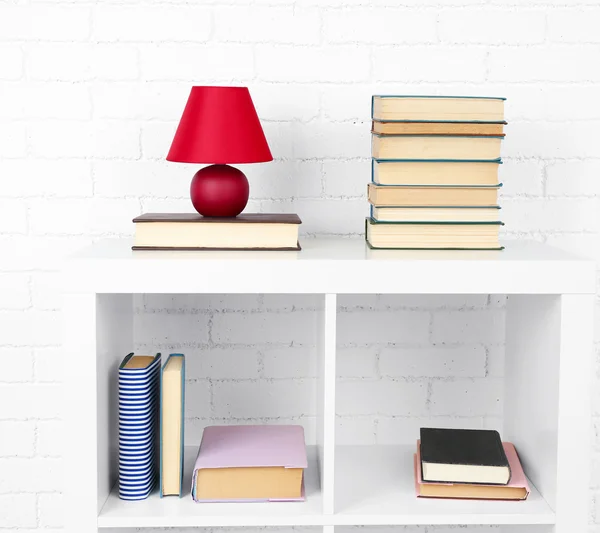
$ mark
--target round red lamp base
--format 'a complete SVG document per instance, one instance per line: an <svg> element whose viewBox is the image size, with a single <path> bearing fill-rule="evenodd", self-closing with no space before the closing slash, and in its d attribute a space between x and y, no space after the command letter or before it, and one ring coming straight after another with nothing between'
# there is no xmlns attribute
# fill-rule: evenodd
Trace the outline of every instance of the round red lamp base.
<svg viewBox="0 0 600 533"><path fill-rule="evenodd" d="M246 206L249 196L249 183L243 172L233 167L226 165L212 165L201 169L194 176L191 183L190 192L192 203L197 212L204 216L211 217L234 217L240 214Z"/></svg>

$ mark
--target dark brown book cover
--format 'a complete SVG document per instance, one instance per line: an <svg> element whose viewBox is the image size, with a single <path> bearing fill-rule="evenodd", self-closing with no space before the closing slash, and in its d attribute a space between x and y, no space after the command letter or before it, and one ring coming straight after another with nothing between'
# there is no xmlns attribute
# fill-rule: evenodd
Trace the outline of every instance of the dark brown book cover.
<svg viewBox="0 0 600 533"><path fill-rule="evenodd" d="M133 219L134 223L160 222L163 223L169 222L182 223L245 223L250 224L257 223L266 224L270 223L275 224L301 224L301 219L295 214L278 214L260 213L242 214L235 217L206 217L196 213L147 213L139 216Z"/></svg>
<svg viewBox="0 0 600 533"><path fill-rule="evenodd" d="M297 247L287 248L288 247L282 248L216 248L194 247L163 247L141 246L132 246L132 250L136 251L141 250L152 251L300 251L301 247L298 241Z"/></svg>

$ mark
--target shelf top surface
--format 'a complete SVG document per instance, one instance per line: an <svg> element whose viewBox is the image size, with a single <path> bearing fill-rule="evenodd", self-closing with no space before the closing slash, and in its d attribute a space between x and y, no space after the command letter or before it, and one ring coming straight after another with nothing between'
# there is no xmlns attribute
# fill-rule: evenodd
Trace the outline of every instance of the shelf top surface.
<svg viewBox="0 0 600 533"><path fill-rule="evenodd" d="M131 250L132 239L107 239L101 240L73 255L71 259L134 261L138 263L153 261L278 261L365 261L369 262L394 261L399 263L416 261L453 262L459 261L474 262L500 262L505 263L527 261L542 262L546 261L587 262L588 260L551 246L534 241L509 241L504 243L505 249L501 251L382 250L374 250L369 248L363 239L353 239L328 237L310 239L306 238L300 241L302 251L157 251Z"/></svg>
<svg viewBox="0 0 600 533"><path fill-rule="evenodd" d="M447 251L371 250L362 239L331 238L301 239L302 251L131 251L132 241L127 239L102 240L74 255L65 262L66 283L69 289L97 292L285 292L344 293L397 292L427 293L480 292L529 293L595 293L595 263L550 246L532 241L508 241L504 251Z"/></svg>

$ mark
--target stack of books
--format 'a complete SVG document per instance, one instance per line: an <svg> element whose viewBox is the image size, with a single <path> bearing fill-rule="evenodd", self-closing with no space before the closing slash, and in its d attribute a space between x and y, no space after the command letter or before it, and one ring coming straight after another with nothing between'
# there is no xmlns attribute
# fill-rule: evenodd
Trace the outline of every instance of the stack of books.
<svg viewBox="0 0 600 533"><path fill-rule="evenodd" d="M504 98L474 97L400 96L372 96L372 177L368 187L368 198L371 205L371 215L366 222L366 240L372 248L391 249L502 249L499 243L499 229L502 223L499 219L498 192L500 185L498 178L501 142L504 136Z"/></svg>
<svg viewBox="0 0 600 533"><path fill-rule="evenodd" d="M118 377L119 420L118 427L119 441L118 445L119 487L119 498L126 500L141 500L147 498L154 488L157 480L157 465L156 444L158 433L158 398L161 355L152 356L138 355L131 353L125 357L119 368Z"/></svg>
<svg viewBox="0 0 600 533"><path fill-rule="evenodd" d="M514 445L508 442L502 442L498 432L490 430L477 430L421 428L420 439L417 443L417 452L414 457L416 493L418 497L495 500L525 500L530 492L529 486Z"/></svg>
<svg viewBox="0 0 600 533"><path fill-rule="evenodd" d="M304 471L307 467L307 458L303 427L295 425L250 425L248 426L211 426L204 429L203 435L194 469L192 481L192 496L195 502L226 502L301 501L305 500L304 483Z"/></svg>

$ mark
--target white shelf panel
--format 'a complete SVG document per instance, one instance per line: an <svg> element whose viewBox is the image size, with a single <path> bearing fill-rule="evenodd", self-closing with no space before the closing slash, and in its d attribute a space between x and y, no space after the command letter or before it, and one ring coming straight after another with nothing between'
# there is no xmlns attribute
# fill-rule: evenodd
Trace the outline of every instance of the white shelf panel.
<svg viewBox="0 0 600 533"><path fill-rule="evenodd" d="M509 524L520 525L555 524L555 514L535 488L531 486L532 492L526 501L511 502L499 501L453 500L417 498L415 494L413 454L414 446L341 446L336 448L336 492L335 523L343 525L430 525Z"/></svg>
<svg viewBox="0 0 600 533"><path fill-rule="evenodd" d="M301 240L302 252L212 251L131 251L131 240L117 239L100 241L67 261L64 269L66 290L74 292L113 293L326 293L351 294L356 293L453 294L541 294L594 293L596 281L595 263L537 242L509 241L504 251L394 251L370 250L363 239L321 238Z"/></svg>
<svg viewBox="0 0 600 533"><path fill-rule="evenodd" d="M98 528L171 527L264 526L322 525L322 500L319 481L315 447L308 447L309 467L306 473L305 482L306 502L236 503L196 503L192 500L190 492L192 471L197 452L197 447L185 447L184 482L184 496L180 498L172 497L160 498L157 491L148 499L138 502L120 501L116 487L111 492L98 517Z"/></svg>

